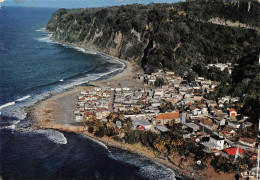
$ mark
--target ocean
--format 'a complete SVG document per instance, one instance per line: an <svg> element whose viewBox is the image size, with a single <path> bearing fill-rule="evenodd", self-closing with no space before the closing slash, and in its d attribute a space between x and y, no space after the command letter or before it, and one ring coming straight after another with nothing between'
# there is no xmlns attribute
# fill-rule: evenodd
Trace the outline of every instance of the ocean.
<svg viewBox="0 0 260 180"><path fill-rule="evenodd" d="M51 15L56 9L42 8L8 7L3 7L0 11L0 108L1 115L0 124L0 177L4 179L72 179L156 179L178 179L175 172L153 160L122 150L107 146L100 142L80 134L63 132L48 129L42 130L33 130L30 126L30 119L27 115L25 109L38 101L55 94L60 93L76 86L83 85L88 82L110 77L118 73L124 69L124 64L118 61L99 54L81 49L52 42L50 38L51 34L45 31L45 27Z"/></svg>

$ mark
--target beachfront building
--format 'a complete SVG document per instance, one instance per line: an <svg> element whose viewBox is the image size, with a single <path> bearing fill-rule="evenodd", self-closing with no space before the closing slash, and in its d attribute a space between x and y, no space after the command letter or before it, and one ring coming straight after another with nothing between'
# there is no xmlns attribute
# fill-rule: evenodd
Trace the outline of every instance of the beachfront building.
<svg viewBox="0 0 260 180"><path fill-rule="evenodd" d="M153 124L156 125L163 125L171 123L169 122L180 123L180 116L179 112L172 112L170 113L162 113L157 116L155 116L157 117L153 119Z"/></svg>

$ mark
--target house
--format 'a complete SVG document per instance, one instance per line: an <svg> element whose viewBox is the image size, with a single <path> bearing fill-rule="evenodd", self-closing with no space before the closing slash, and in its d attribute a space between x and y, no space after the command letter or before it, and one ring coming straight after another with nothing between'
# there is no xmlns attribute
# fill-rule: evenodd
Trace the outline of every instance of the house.
<svg viewBox="0 0 260 180"><path fill-rule="evenodd" d="M234 103L239 101L239 97L232 97L230 100L231 103Z"/></svg>
<svg viewBox="0 0 260 180"><path fill-rule="evenodd" d="M211 137L210 135L209 141L206 141L202 142L202 146L203 145L205 146L205 150L209 152L210 152L214 151L213 152L217 150L223 150L224 148L224 138L222 138L218 136L212 135Z"/></svg>
<svg viewBox="0 0 260 180"><path fill-rule="evenodd" d="M233 117L237 116L237 111L235 109L231 108L230 110L229 108L229 116L232 117L233 115Z"/></svg>
<svg viewBox="0 0 260 180"><path fill-rule="evenodd" d="M122 122L120 121L116 121L116 124L117 128L121 128L122 126Z"/></svg>
<svg viewBox="0 0 260 180"><path fill-rule="evenodd" d="M226 97L222 97L221 99L223 103L226 103L224 102L229 103L231 97L229 96L224 96Z"/></svg>
<svg viewBox="0 0 260 180"><path fill-rule="evenodd" d="M220 132L220 134L228 138L236 136L237 134L235 130L236 129L230 126L225 126Z"/></svg>
<svg viewBox="0 0 260 180"><path fill-rule="evenodd" d="M224 150L229 156L236 155L237 151L239 156L240 155L244 153L244 151L243 150L239 148L239 149L237 147L226 149Z"/></svg>
<svg viewBox="0 0 260 180"><path fill-rule="evenodd" d="M243 128L251 127L253 124L253 123L248 122L244 122L242 125Z"/></svg>
<svg viewBox="0 0 260 180"><path fill-rule="evenodd" d="M191 134L183 134L183 139L190 139Z"/></svg>
<svg viewBox="0 0 260 180"><path fill-rule="evenodd" d="M214 120L216 123L217 124L220 126L226 125L225 124L225 119L221 117L216 117Z"/></svg>
<svg viewBox="0 0 260 180"><path fill-rule="evenodd" d="M192 110L192 112L193 116L197 116L201 114L201 110L198 108L196 108Z"/></svg>
<svg viewBox="0 0 260 180"><path fill-rule="evenodd" d="M84 112L84 116L86 120L90 120L94 115L94 113L92 112Z"/></svg>
<svg viewBox="0 0 260 180"><path fill-rule="evenodd" d="M214 124L212 120L208 118L200 118L199 120L201 125L206 127L207 128L211 130L213 130L217 129L218 126L215 124Z"/></svg>
<svg viewBox="0 0 260 180"><path fill-rule="evenodd" d="M156 91L155 89L154 96L158 96L162 97L164 95L164 91L161 89L157 89Z"/></svg>
<svg viewBox="0 0 260 180"><path fill-rule="evenodd" d="M181 114L181 123L184 124L186 123L187 113L183 111Z"/></svg>
<svg viewBox="0 0 260 180"><path fill-rule="evenodd" d="M256 146L256 140L255 139L245 138L239 138L239 143L240 143L247 146L252 147L252 148Z"/></svg>
<svg viewBox="0 0 260 180"><path fill-rule="evenodd" d="M199 130L200 128L201 127L193 123L186 123L186 127L187 126L193 129L194 132Z"/></svg>
<svg viewBox="0 0 260 180"><path fill-rule="evenodd" d="M107 117L110 113L107 109L103 108L98 108L96 112L95 112L97 120L98 119L102 119Z"/></svg>
<svg viewBox="0 0 260 180"><path fill-rule="evenodd" d="M238 127L239 129L240 125L238 122L234 121L228 121L228 125L232 127L237 129Z"/></svg>
<svg viewBox="0 0 260 180"><path fill-rule="evenodd" d="M169 129L164 126L157 126L154 128L162 133L163 132L169 131L167 130Z"/></svg>
<svg viewBox="0 0 260 180"><path fill-rule="evenodd" d="M144 130L148 130L152 128L152 124L149 122L145 120L136 120L134 121L133 122L134 126L138 128L139 129Z"/></svg>
<svg viewBox="0 0 260 180"><path fill-rule="evenodd" d="M180 121L180 116L179 112L174 112L170 113L162 113L157 116L156 117L153 121L153 124L156 125L160 125L169 124L169 122L174 121L172 122L179 123Z"/></svg>
<svg viewBox="0 0 260 180"><path fill-rule="evenodd" d="M216 101L212 100L208 100L206 101L208 106L208 107L215 108L217 105Z"/></svg>
<svg viewBox="0 0 260 180"><path fill-rule="evenodd" d="M76 115L75 117L75 121L78 122L82 122L83 120L83 116L81 115Z"/></svg>

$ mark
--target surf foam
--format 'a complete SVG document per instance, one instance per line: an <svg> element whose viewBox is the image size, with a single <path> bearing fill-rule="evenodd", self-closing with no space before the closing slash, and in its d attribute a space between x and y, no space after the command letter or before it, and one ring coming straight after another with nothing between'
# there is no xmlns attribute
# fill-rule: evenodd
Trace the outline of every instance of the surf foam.
<svg viewBox="0 0 260 180"><path fill-rule="evenodd" d="M60 132L55 130L49 129L45 130L37 130L34 132L45 135L48 139L55 143L60 144L67 144L67 140L63 133Z"/></svg>
<svg viewBox="0 0 260 180"><path fill-rule="evenodd" d="M140 155L135 154L126 152L127 153L122 153L122 151L118 152L115 152L114 155L115 159L122 162L131 164L140 168L139 170L139 174L145 178L150 179L160 179L175 180L176 178L175 173L170 169L159 163L158 162L148 158L144 157Z"/></svg>

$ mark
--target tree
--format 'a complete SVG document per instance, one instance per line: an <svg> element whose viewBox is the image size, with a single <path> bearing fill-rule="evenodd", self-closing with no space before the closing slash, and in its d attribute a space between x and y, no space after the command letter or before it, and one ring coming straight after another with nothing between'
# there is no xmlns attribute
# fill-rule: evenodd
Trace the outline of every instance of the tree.
<svg viewBox="0 0 260 180"><path fill-rule="evenodd" d="M195 81L196 75L197 74L193 71L190 71L186 77L186 80L190 83L194 81Z"/></svg>
<svg viewBox="0 0 260 180"><path fill-rule="evenodd" d="M154 85L158 87L161 86L165 85L164 79L162 78L157 78L154 83Z"/></svg>
<svg viewBox="0 0 260 180"><path fill-rule="evenodd" d="M98 137L103 137L105 133L105 127L104 126L100 126L96 132L93 134Z"/></svg>

